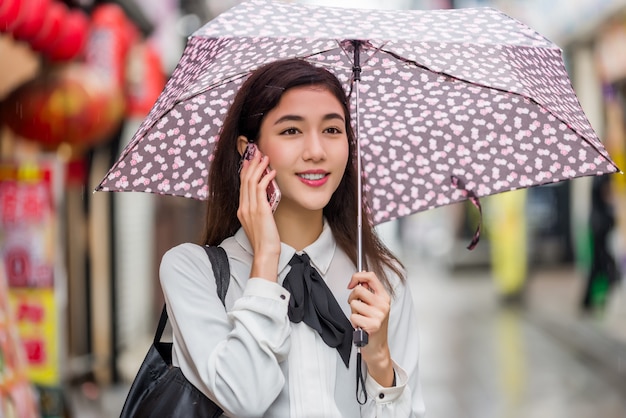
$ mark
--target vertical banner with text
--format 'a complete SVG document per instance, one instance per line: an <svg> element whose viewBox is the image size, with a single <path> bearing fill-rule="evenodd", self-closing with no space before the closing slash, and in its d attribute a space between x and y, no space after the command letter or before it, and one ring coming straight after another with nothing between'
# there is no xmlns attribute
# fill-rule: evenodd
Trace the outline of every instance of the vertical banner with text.
<svg viewBox="0 0 626 418"><path fill-rule="evenodd" d="M59 268L59 246L57 202L60 195L62 166L56 159L50 158L28 163L14 164L1 163L0 168L0 252L8 289L9 306L16 325L26 358L28 379L39 388L41 398L50 398L46 393L59 391L62 382L60 348L61 335L59 318L63 303L58 298L61 281L55 276ZM56 412L46 413L42 407L42 416L58 416Z"/></svg>

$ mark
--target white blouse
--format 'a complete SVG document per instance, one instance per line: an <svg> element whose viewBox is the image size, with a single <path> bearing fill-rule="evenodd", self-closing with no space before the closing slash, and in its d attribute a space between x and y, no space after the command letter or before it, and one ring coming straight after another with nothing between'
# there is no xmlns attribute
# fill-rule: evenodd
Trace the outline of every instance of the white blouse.
<svg viewBox="0 0 626 418"><path fill-rule="evenodd" d="M226 311L218 297L210 261L202 247L188 243L173 248L164 255L160 269L160 279L173 332L173 363L181 368L186 378L222 408L228 417L402 417L424 417L424 407L418 375L419 340L414 309L409 288L394 275L389 274L396 293L391 305L388 340L396 374L396 387L384 388L370 377L366 376L367 403L361 407L356 400L356 348L352 348L349 369L345 366L337 350L326 345L316 331L302 323L290 323L287 313L290 294L280 285L290 268L288 264L296 250L283 243L278 268L278 284L259 278L249 278L253 256L251 246L244 231L240 230L221 244L228 254L231 278L226 298ZM325 223L322 234L316 241L304 250L331 290L348 318L350 314L347 285L356 269L348 257L336 244L330 227Z"/></svg>

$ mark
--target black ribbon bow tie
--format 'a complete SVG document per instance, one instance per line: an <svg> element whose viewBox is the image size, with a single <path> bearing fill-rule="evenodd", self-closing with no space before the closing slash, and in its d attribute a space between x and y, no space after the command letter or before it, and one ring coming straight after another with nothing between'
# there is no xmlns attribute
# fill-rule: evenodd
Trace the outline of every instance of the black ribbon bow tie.
<svg viewBox="0 0 626 418"><path fill-rule="evenodd" d="M293 323L303 322L318 332L324 342L330 347L337 349L344 363L348 368L352 343L352 324L344 314L337 301L317 270L311 265L309 256L305 254L300 255L295 254L289 262L291 269L283 281L283 287L291 293L288 310L288 316Z"/></svg>

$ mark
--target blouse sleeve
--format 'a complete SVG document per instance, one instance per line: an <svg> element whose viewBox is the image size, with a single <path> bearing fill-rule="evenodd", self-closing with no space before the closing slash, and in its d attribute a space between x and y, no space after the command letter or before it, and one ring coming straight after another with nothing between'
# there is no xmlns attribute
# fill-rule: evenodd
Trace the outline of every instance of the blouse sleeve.
<svg viewBox="0 0 626 418"><path fill-rule="evenodd" d="M397 418L401 417L420 418L425 416L425 408L422 396L419 378L419 339L416 315L410 290L406 282L396 285L389 318L388 340L396 378L396 387L384 388L368 375L366 379L365 385L368 396L368 402L362 408L362 417L375 418Z"/></svg>
<svg viewBox="0 0 626 418"><path fill-rule="evenodd" d="M236 300L231 310L227 313L217 294L215 280L210 262L203 248L193 244L182 244L168 251L163 257L160 268L160 279L173 332L174 357L186 378L222 408L230 416L261 416L279 395L285 379L279 363L286 359L289 351L289 339L290 327L287 312L289 293L279 285L259 278L252 278L247 281L242 297Z"/></svg>

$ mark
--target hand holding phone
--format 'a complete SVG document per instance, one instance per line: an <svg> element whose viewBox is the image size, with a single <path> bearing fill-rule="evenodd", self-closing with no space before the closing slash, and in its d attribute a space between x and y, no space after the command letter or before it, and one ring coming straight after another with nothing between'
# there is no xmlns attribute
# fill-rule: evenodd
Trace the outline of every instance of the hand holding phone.
<svg viewBox="0 0 626 418"><path fill-rule="evenodd" d="M281 193L276 182L272 179L268 186L266 190L268 202L269 202L272 212L276 210L281 198ZM242 157L242 163L245 160L251 160L255 155L258 150L257 146L253 143L248 143L245 151ZM268 174L269 170L267 167L262 175ZM240 165L239 171L241 171L242 164Z"/></svg>

